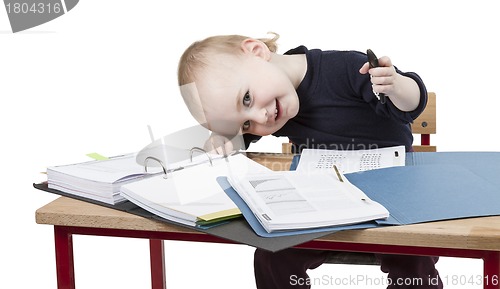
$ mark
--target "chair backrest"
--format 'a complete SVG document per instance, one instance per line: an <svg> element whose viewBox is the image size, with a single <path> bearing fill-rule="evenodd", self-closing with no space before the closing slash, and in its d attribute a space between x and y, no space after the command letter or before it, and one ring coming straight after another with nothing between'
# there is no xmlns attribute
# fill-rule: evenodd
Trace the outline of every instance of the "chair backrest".
<svg viewBox="0 0 500 289"><path fill-rule="evenodd" d="M430 134L436 134L436 94L433 92L428 92L428 102L426 107L419 117L417 118L411 126L412 132L414 134L420 134L420 145L413 145L414 151L419 152L436 152L436 146L430 145ZM282 143L282 153L292 153L292 143Z"/></svg>
<svg viewBox="0 0 500 289"><path fill-rule="evenodd" d="M420 145L413 145L414 151L419 152L435 152L437 147L430 144L430 137L432 134L436 134L436 94L433 92L428 92L428 101L427 105L425 109L422 113L413 123L411 127L413 134L420 134Z"/></svg>

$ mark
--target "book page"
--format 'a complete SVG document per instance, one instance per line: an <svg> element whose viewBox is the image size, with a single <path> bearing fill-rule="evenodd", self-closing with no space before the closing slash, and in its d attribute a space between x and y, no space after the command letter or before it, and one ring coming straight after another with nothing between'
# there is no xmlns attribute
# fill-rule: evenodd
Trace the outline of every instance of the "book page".
<svg viewBox="0 0 500 289"><path fill-rule="evenodd" d="M264 176L249 180L249 184L254 188L256 194L264 204L268 206L272 213L278 216L315 211L315 210L304 197L300 195L295 187L286 179L284 175L278 175L276 176Z"/></svg>
<svg viewBox="0 0 500 289"><path fill-rule="evenodd" d="M128 154L126 155L118 156L103 160L96 160L80 163L65 165L48 167L47 170L50 177L55 176L61 176L61 181L65 181L68 178L74 178L96 182L101 182L107 184L111 184L118 181L142 176L148 174L144 172L144 167L136 163L134 154ZM152 170L151 174L159 172L159 170Z"/></svg>
<svg viewBox="0 0 500 289"><path fill-rule="evenodd" d="M296 170L299 171L310 171L327 169L331 169L335 166L343 173L349 173L384 168L405 165L405 157L406 155L404 146L398 146L394 147L368 150L352 150L346 151L338 150L304 149L302 152L300 160Z"/></svg>
<svg viewBox="0 0 500 289"><path fill-rule="evenodd" d="M259 221L268 232L283 230L289 230L349 224L388 217L388 212L381 205L369 199L363 192L353 185L344 177L339 178L331 169L327 171L317 171L308 173L295 171L270 172L263 174L250 174L237 178L233 176L229 178L231 184L253 212Z"/></svg>

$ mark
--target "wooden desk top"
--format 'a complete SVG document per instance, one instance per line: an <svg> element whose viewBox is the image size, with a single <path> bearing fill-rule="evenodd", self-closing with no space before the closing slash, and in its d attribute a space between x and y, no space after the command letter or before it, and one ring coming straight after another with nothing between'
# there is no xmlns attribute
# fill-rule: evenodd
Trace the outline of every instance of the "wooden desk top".
<svg viewBox="0 0 500 289"><path fill-rule="evenodd" d="M358 243L426 247L443 248L489 250L500 251L500 217L483 217L409 225L360 230L354 230L339 232L321 238L318 240ZM191 229L141 217L136 215L65 197L61 197L36 210L36 223L41 224L97 228L104 228L168 232L181 232L197 234L203 233Z"/></svg>
<svg viewBox="0 0 500 289"><path fill-rule="evenodd" d="M500 251L500 217L490 217L474 218L426 223L420 224L338 232L317 240L355 243L410 246L421 247ZM97 228L104 228L168 232L184 232L196 234L204 234L195 230L141 217L136 215L68 198L62 197L42 207L36 211L36 223L41 224ZM276 154L269 154L265 156L261 154L249 155L254 159L273 169L288 169L291 156Z"/></svg>

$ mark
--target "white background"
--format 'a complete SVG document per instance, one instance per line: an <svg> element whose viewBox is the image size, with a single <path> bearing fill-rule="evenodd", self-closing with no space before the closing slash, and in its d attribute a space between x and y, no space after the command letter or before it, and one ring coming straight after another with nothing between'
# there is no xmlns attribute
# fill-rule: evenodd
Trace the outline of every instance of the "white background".
<svg viewBox="0 0 500 289"><path fill-rule="evenodd" d="M73 10L58 19L21 33L12 34L5 9L0 9L0 62L1 188L0 288L55 288L56 284L52 227L35 224L35 210L57 197L34 189L31 184L46 179L41 173L48 166L86 160L85 153L97 152L107 156L139 150L150 141L146 125L151 125L157 137L195 124L181 100L176 82L176 69L179 56L191 42L211 35L234 33L263 38L269 30L281 34L279 53L302 44L310 48L360 50L373 49L378 56L387 55L402 71L416 71L438 97L438 135L431 139L440 151L475 150L500 150L497 125L500 94L498 90L499 51L498 30L500 23L493 1L261 1L175 1L164 1L82 0ZM254 288L252 267L253 249L245 246L166 242L168 288ZM114 238L74 236L76 280L77 288L149 288L148 241ZM441 274L449 279L447 288L482 288L469 284L458 286L450 283L454 275L472 277L482 272L480 260L442 258L438 264ZM311 273L318 278L330 273L335 279L360 275L378 279L383 276L376 267L356 267L325 265ZM258 149L279 150L272 142ZM333 288L332 283L314 288Z"/></svg>

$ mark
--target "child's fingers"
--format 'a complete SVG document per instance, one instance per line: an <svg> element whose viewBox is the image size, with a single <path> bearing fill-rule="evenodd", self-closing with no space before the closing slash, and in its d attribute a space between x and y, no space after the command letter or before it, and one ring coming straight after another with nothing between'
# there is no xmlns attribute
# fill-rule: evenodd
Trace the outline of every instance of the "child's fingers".
<svg viewBox="0 0 500 289"><path fill-rule="evenodd" d="M205 146L204 149L208 152L213 154L224 155L224 156L228 155L233 152L234 148L232 141L227 138L223 136L217 135L213 135L205 142Z"/></svg>
<svg viewBox="0 0 500 289"><path fill-rule="evenodd" d="M391 67L393 65L391 59L389 57L385 56L384 56L380 58L379 57L378 63L379 61L379 66L382 67Z"/></svg>
<svg viewBox="0 0 500 289"><path fill-rule="evenodd" d="M359 71L361 74L365 74L368 73L370 68L369 67L369 63L367 62L365 63L364 63L362 67L359 70Z"/></svg>

